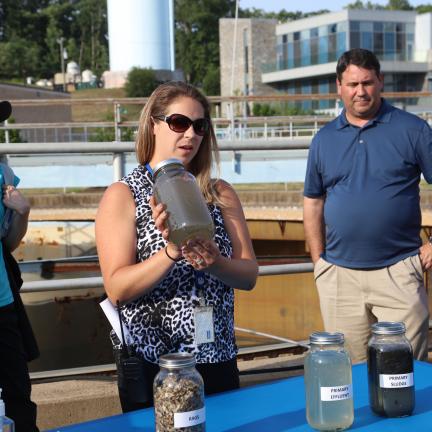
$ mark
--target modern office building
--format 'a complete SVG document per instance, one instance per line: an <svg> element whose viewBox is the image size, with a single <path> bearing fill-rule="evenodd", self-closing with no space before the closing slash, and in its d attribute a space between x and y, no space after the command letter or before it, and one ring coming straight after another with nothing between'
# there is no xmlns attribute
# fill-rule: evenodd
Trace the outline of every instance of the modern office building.
<svg viewBox="0 0 432 432"><path fill-rule="evenodd" d="M379 57L384 75L384 91L412 91L431 90L432 76L432 12L419 15L412 11L358 10L353 9L315 16L282 24L274 24L275 48L264 51L248 50L248 60L251 65L257 64L257 59L261 59L260 68L260 83L248 88L249 94L262 94L269 89L278 93L299 94L327 94L336 92L335 75L336 60L346 50L359 47L373 51ZM326 109L334 106L334 100L306 101L300 102L303 109ZM235 75L240 90L245 77L238 70ZM226 31L221 35L221 46L228 42L225 38L230 35ZM227 70L226 66L221 55L221 70ZM222 86L222 95L228 95L226 87ZM250 25L252 34L255 23L253 18ZM242 53L240 49L237 55L237 61L241 61L240 57ZM269 62L269 53L274 55ZM234 20L230 20L230 24L234 27ZM223 20L225 28L228 20Z"/></svg>

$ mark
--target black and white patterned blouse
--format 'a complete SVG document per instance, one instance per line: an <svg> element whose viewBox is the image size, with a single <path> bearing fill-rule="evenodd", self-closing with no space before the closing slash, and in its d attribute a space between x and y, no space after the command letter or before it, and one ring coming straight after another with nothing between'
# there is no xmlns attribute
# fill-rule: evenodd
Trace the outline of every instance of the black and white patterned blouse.
<svg viewBox="0 0 432 432"><path fill-rule="evenodd" d="M196 345L194 341L195 332L193 308L199 304L199 297L195 284L196 271L184 260L177 262L163 280L149 293L129 303L122 308L122 319L132 337L136 353L149 362L157 363L161 355L173 352L186 352L194 354L198 363L215 363L230 360L236 356L237 351L234 332L234 293L232 288L210 274L203 272L198 273L204 278L204 292L205 304L213 306L215 342ZM155 227L149 202L153 186L152 176L145 167L140 165L120 181L129 186L135 200L137 228L137 262L144 261L161 249L165 247L166 243L158 229ZM223 256L232 257L232 245L225 229L221 211L218 206L210 204L209 208L215 227L215 240Z"/></svg>

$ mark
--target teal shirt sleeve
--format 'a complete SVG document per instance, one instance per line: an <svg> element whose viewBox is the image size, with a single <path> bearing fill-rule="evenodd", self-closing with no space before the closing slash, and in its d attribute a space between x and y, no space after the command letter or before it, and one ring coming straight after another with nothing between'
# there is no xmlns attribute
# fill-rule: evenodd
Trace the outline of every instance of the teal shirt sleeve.
<svg viewBox="0 0 432 432"><path fill-rule="evenodd" d="M2 249L0 246L0 307L8 305L13 302L13 297L4 263ZM2 224L5 212L5 207L1 198L0 203L0 221ZM3 173L0 168L0 185L4 185L4 178ZM20 180L17 176L14 176L14 186L18 185Z"/></svg>

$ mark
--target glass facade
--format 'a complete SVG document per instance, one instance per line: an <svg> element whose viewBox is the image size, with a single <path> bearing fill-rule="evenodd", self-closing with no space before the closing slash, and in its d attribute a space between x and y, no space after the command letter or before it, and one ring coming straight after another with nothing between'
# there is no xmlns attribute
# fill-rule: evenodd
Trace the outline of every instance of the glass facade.
<svg viewBox="0 0 432 432"><path fill-rule="evenodd" d="M380 60L391 61L413 61L414 29L414 23L390 22L350 21L349 25L350 43L350 48L356 48L358 47L368 49L374 52Z"/></svg>
<svg viewBox="0 0 432 432"><path fill-rule="evenodd" d="M331 76L293 80L276 85L279 92L291 94L334 94L337 92L335 75ZM420 73L384 73L384 92L396 92L419 91L423 88L424 74ZM318 99L316 100L300 100L288 103L288 105L297 107L305 111L316 111L329 109L333 109L336 103L335 99ZM416 102L405 100L403 102L411 104L415 104ZM401 102L395 99L390 102Z"/></svg>
<svg viewBox="0 0 432 432"><path fill-rule="evenodd" d="M351 48L363 48L373 51L380 60L393 61L413 61L414 42L414 23L391 22L355 21L345 21L337 23L325 25L278 36L277 41L277 55L276 70L284 70L336 61L343 52Z"/></svg>
<svg viewBox="0 0 432 432"><path fill-rule="evenodd" d="M341 22L290 33L278 36L277 45L277 61L276 70L281 70L307 66L335 61L343 52L347 50L347 22Z"/></svg>
<svg viewBox="0 0 432 432"><path fill-rule="evenodd" d="M274 63L264 72L279 71L335 62L344 51L353 48L363 48L373 51L380 61L395 61L414 62L414 44L415 22L393 22L365 20L347 20L288 33L277 36L277 53L276 66ZM291 94L336 94L335 74L329 75L275 82L273 86L280 92ZM384 73L384 92L400 92L419 91L423 88L424 74L419 72L405 73L400 73L396 71ZM316 111L333 109L336 103L336 99L306 100L292 101L288 104L306 111ZM395 100L391 102L400 102Z"/></svg>
<svg viewBox="0 0 432 432"><path fill-rule="evenodd" d="M331 76L323 77L310 79L294 80L286 82L278 86L278 90L281 92L291 94L329 94L336 93L336 87L335 78ZM320 100L301 100L290 102L289 101L288 106L294 106L303 110L304 111L314 111L334 108L336 101L335 99L322 99Z"/></svg>

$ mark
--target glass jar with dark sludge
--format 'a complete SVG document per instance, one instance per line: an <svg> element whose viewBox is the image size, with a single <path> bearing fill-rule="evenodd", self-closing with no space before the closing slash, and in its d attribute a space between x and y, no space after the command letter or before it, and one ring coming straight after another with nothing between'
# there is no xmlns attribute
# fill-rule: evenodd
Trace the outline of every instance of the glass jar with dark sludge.
<svg viewBox="0 0 432 432"><path fill-rule="evenodd" d="M405 325L401 322L378 322L372 325L372 336L368 344L368 377L370 405L373 412L379 415L389 417L400 417L412 415L415 404L415 395L412 347L405 336Z"/></svg>

